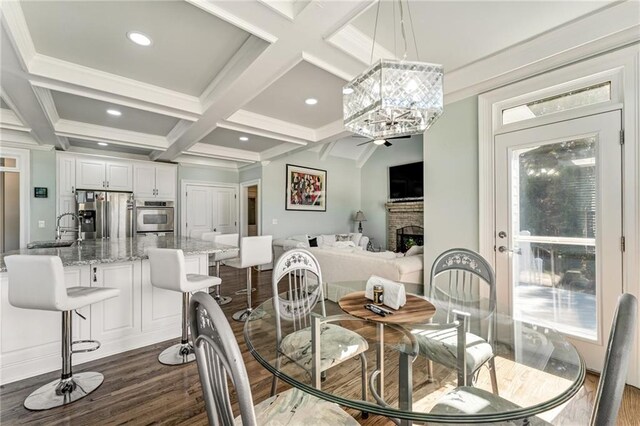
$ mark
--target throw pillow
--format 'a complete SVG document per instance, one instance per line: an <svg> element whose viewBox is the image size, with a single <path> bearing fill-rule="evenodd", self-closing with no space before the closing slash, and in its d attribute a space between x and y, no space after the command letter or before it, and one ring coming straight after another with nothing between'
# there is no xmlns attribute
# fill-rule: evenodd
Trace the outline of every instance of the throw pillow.
<svg viewBox="0 0 640 426"><path fill-rule="evenodd" d="M336 242L336 238L335 235L320 235L318 238L318 243L319 245L324 244L332 244Z"/></svg>
<svg viewBox="0 0 640 426"><path fill-rule="evenodd" d="M337 242L351 241L349 234L336 234L335 238Z"/></svg>
<svg viewBox="0 0 640 426"><path fill-rule="evenodd" d="M405 256L422 255L424 252L424 248L423 246L413 245L405 254Z"/></svg>
<svg viewBox="0 0 640 426"><path fill-rule="evenodd" d="M318 247L318 244L317 237L314 237L309 239L309 246L312 247Z"/></svg>
<svg viewBox="0 0 640 426"><path fill-rule="evenodd" d="M307 248L309 247L309 242L308 235L304 234L300 234L302 235L295 235L289 238L292 240L298 241L304 244L304 247Z"/></svg>
<svg viewBox="0 0 640 426"><path fill-rule="evenodd" d="M349 235L351 242L352 240L357 247L358 245L359 247L362 236L362 233L350 233Z"/></svg>

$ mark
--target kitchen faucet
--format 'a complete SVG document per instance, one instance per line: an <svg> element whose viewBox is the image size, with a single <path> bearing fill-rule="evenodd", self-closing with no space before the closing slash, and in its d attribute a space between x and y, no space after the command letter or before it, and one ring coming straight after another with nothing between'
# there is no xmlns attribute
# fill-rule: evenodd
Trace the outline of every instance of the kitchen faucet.
<svg viewBox="0 0 640 426"><path fill-rule="evenodd" d="M73 231L77 232L77 241L80 242L82 241L81 232L81 222L80 217L77 213L63 213L57 217L56 232L56 240L60 240L64 234L68 231ZM77 221L77 229L70 227L62 227L60 223L62 218L66 216L70 216L74 217Z"/></svg>

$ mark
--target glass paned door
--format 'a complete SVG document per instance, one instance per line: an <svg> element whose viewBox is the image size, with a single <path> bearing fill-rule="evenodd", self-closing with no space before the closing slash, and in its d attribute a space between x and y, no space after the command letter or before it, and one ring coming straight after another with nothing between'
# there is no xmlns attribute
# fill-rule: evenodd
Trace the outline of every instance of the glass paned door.
<svg viewBox="0 0 640 426"><path fill-rule="evenodd" d="M620 248L621 227L621 154L619 141L620 113L615 111L496 136L496 270L498 282L499 304L508 309L518 319L558 330L572 337L590 368L600 369L603 361L606 334L622 287L622 256Z"/></svg>

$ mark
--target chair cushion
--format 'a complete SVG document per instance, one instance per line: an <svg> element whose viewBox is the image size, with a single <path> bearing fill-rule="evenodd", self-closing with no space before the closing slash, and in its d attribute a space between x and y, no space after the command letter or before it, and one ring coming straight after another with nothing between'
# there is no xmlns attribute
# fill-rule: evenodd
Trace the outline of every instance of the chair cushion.
<svg viewBox="0 0 640 426"><path fill-rule="evenodd" d="M434 406L430 412L433 414L472 414L491 413L516 410L522 408L512 402L490 392L474 387L459 387L444 395ZM550 426L551 424L537 417L532 417L528 419L531 426ZM522 420L517 421L501 422L496 424L505 425L522 425Z"/></svg>
<svg viewBox="0 0 640 426"><path fill-rule="evenodd" d="M420 353L433 361L454 369L457 365L457 330L454 328L443 330L412 330L418 343ZM467 347L467 375L474 372L493 356L492 346L480 337L471 333L466 333Z"/></svg>
<svg viewBox="0 0 640 426"><path fill-rule="evenodd" d="M193 274L186 274L186 283L185 288L181 289L181 291L186 292L190 292L205 289L203 288L211 287L216 285L220 285L221 279L217 277L205 275Z"/></svg>
<svg viewBox="0 0 640 426"><path fill-rule="evenodd" d="M358 426L358 422L336 404L319 399L298 389L293 388L262 401L254 407L257 425L273 426L296 425ZM235 425L242 425L242 421L239 415L234 421Z"/></svg>
<svg viewBox="0 0 640 426"><path fill-rule="evenodd" d="M67 289L67 297L65 303L58 306L58 309L62 311L73 310L95 303L118 296L120 294L120 290L115 288L97 287L71 287Z"/></svg>
<svg viewBox="0 0 640 426"><path fill-rule="evenodd" d="M357 333L337 325L333 324L323 324L321 327L321 339L320 343L321 359L321 371L324 371L367 350L369 345L366 340ZM281 342L280 349L282 353L307 369L311 369L312 365L311 340L311 328L305 328L286 335Z"/></svg>

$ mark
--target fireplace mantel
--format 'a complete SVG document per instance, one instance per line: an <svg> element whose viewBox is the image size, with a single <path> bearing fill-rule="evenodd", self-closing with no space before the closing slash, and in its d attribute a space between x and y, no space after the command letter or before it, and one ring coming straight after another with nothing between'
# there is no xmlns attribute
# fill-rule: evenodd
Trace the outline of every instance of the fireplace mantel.
<svg viewBox="0 0 640 426"><path fill-rule="evenodd" d="M389 202L384 205L387 211L387 249L394 251L396 250L396 230L406 226L423 226L424 222L424 201L410 201L406 202Z"/></svg>

